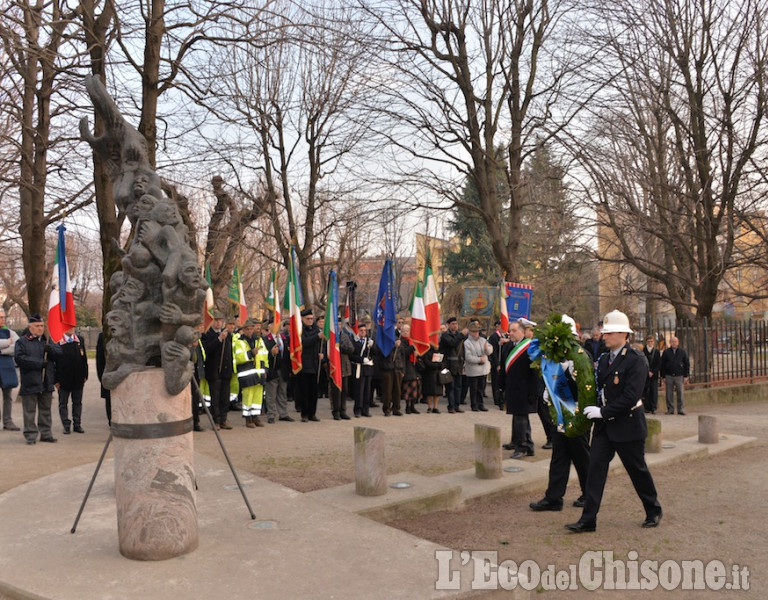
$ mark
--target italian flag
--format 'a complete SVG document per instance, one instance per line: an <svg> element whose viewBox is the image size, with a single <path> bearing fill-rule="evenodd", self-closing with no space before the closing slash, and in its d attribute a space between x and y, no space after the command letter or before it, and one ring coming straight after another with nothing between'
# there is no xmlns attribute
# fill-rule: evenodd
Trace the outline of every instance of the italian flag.
<svg viewBox="0 0 768 600"><path fill-rule="evenodd" d="M329 363L329 371L330 379L340 391L342 386L341 357L339 343L338 314L338 283L335 271L331 270L329 274L326 307L326 316L324 326L324 335L327 341L327 356Z"/></svg>
<svg viewBox="0 0 768 600"><path fill-rule="evenodd" d="M428 256L425 268L424 287L424 308L428 332L428 341L438 346L441 332L440 329L441 322L440 313L440 307L437 295L435 281L429 257Z"/></svg>
<svg viewBox="0 0 768 600"><path fill-rule="evenodd" d="M500 328L502 332L507 333L509 329L509 319L507 301L508 296L507 291L507 286L506 282L502 280L500 286Z"/></svg>
<svg viewBox="0 0 768 600"><path fill-rule="evenodd" d="M213 320L214 314L214 300L212 288L212 283L209 264L206 263L205 267L204 276L208 286L206 293L203 310L203 318L204 330L208 330Z"/></svg>
<svg viewBox="0 0 768 600"><path fill-rule="evenodd" d="M274 267L271 270L269 286L265 303L266 308L272 313L273 319L272 333L276 333L280 330L281 312L281 305L277 283L277 273Z"/></svg>
<svg viewBox="0 0 768 600"><path fill-rule="evenodd" d="M57 227L58 233L58 239L55 263L53 268L52 283L52 288L49 301L48 322L49 333L52 340L57 343L62 339L64 332L76 325L76 318L72 288L68 275L68 268L66 259L64 235L65 227L61 225Z"/></svg>
<svg viewBox="0 0 768 600"><path fill-rule="evenodd" d="M302 347L301 343L302 329L302 323L300 313L302 309L303 299L297 265L297 260L294 247L292 246L290 252L288 271L288 277L283 302L283 314L288 316L290 320L290 340L289 347L291 360L292 372L295 374L302 370Z"/></svg>
<svg viewBox="0 0 768 600"><path fill-rule="evenodd" d="M429 333L424 302L423 284L419 278L416 284L415 290L410 309L411 315L411 333L410 340L414 347L417 355L421 356L429 350L430 346Z"/></svg>
<svg viewBox="0 0 768 600"><path fill-rule="evenodd" d="M231 284L229 289L228 300L234 304L238 305L238 323L241 327L248 318L248 312L246 303L240 274L238 266L236 265L234 270Z"/></svg>

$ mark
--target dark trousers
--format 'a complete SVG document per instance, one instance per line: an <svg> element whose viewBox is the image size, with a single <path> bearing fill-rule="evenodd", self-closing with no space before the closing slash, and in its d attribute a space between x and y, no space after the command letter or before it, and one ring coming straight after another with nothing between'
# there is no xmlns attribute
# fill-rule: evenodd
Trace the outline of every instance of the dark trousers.
<svg viewBox="0 0 768 600"><path fill-rule="evenodd" d="M529 414L523 415L513 415L512 436L512 443L517 451L529 453L534 451Z"/></svg>
<svg viewBox="0 0 768 600"><path fill-rule="evenodd" d="M453 375L453 382L445 386L448 403L448 409L453 408L454 409L459 408L461 397L463 375Z"/></svg>
<svg viewBox="0 0 768 600"><path fill-rule="evenodd" d="M354 405L354 415L369 415L370 408L371 386L371 376L362 375L355 380Z"/></svg>
<svg viewBox="0 0 768 600"><path fill-rule="evenodd" d="M647 413L654 412L658 409L658 378L654 377L655 378L649 378L646 382L643 398L644 404L644 408Z"/></svg>
<svg viewBox="0 0 768 600"><path fill-rule="evenodd" d="M13 398L12 396L13 388L2 388L3 399L2 416L2 421L3 426L9 426L13 425L12 416L12 408Z"/></svg>
<svg viewBox="0 0 768 600"><path fill-rule="evenodd" d="M464 378L467 382L470 398L471 408L474 410L478 409L484 406L483 393L485 386L486 376L484 375L469 377L464 375Z"/></svg>
<svg viewBox="0 0 768 600"><path fill-rule="evenodd" d="M395 370L389 371L383 370L380 372L381 392L383 407L383 411L386 415L392 411L396 412L400 412L401 406L401 388L402 374Z"/></svg>
<svg viewBox="0 0 768 600"><path fill-rule="evenodd" d="M301 408L301 418L307 418L316 416L318 393L318 373L308 373L300 372L293 377L294 384L293 388L294 394L294 398L299 404Z"/></svg>
<svg viewBox="0 0 768 600"><path fill-rule="evenodd" d="M503 405L503 396L502 392L498 388L498 383L500 374L497 366L492 365L491 370L491 382L494 404L498 406Z"/></svg>
<svg viewBox="0 0 768 600"><path fill-rule="evenodd" d="M199 392L199 382L197 382L197 386L193 385L191 387L191 411L193 419L193 426L199 426L200 422L200 413L204 412L202 395Z"/></svg>
<svg viewBox="0 0 768 600"><path fill-rule="evenodd" d="M59 387L58 394L58 408L62 424L65 428L69 428L71 424L78 428L81 424L82 406L83 388L82 387L72 390L66 390ZM68 407L70 397L72 402L72 419L70 422Z"/></svg>
<svg viewBox="0 0 768 600"><path fill-rule="evenodd" d="M40 392L40 393L28 395L22 395L21 399L23 411L23 434L27 441L31 440L36 441L39 432L41 439L48 439L53 437L51 430L52 423L51 416L52 392ZM37 423L34 421L37 416Z"/></svg>
<svg viewBox="0 0 768 600"><path fill-rule="evenodd" d="M589 462L589 433L571 438L561 433L555 433L552 438L552 454L549 471L549 481L545 496L550 502L561 504L565 494L569 477L571 464L573 464L576 470L582 495L585 494Z"/></svg>
<svg viewBox="0 0 768 600"><path fill-rule="evenodd" d="M644 455L645 441L641 440L629 442L611 442L604 430L593 433L590 455L584 507L580 522L590 525L596 525L596 520L600 507L610 463L614 455L618 455L628 474L636 492L642 503L647 517L654 516L661 513L661 507L658 501L654 482L646 463Z"/></svg>
<svg viewBox="0 0 768 600"><path fill-rule="evenodd" d="M214 420L217 424L221 424L227 421L227 417L230 406L230 378L210 381L211 410Z"/></svg>
<svg viewBox="0 0 768 600"><path fill-rule="evenodd" d="M547 442L551 442L553 439L553 434L556 428L552 420L551 414L548 406L542 397L539 397L538 402L537 412L546 436Z"/></svg>
<svg viewBox="0 0 768 600"><path fill-rule="evenodd" d="M330 383L330 394L332 409L332 413L334 417L346 414L346 404L349 386L349 382L352 376L347 376L341 378L342 384L342 388L339 390L333 382Z"/></svg>

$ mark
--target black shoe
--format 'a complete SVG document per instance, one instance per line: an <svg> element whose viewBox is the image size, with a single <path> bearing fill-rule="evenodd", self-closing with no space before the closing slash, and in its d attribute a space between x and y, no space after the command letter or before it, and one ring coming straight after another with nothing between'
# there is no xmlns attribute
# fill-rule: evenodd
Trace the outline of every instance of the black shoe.
<svg viewBox="0 0 768 600"><path fill-rule="evenodd" d="M579 508L583 508L585 505L585 500L583 496L580 496L578 499L573 502L573 506Z"/></svg>
<svg viewBox="0 0 768 600"><path fill-rule="evenodd" d="M399 411L393 411L393 416L403 416L403 413Z"/></svg>
<svg viewBox="0 0 768 600"><path fill-rule="evenodd" d="M542 447L542 449L551 450L553 446L551 441L547 441Z"/></svg>
<svg viewBox="0 0 768 600"><path fill-rule="evenodd" d="M411 414L420 414L420 410L419 412L416 408L412 408L411 410Z"/></svg>
<svg viewBox="0 0 768 600"><path fill-rule="evenodd" d="M375 408L380 406L380 404L373 402L372 401L369 405L369 408Z"/></svg>
<svg viewBox="0 0 768 600"><path fill-rule="evenodd" d="M525 454L523 452L519 451L515 451L511 456L510 458L515 459L520 459L524 458Z"/></svg>
<svg viewBox="0 0 768 600"><path fill-rule="evenodd" d="M295 419L289 416L284 416L286 417L280 417L279 420L281 421L290 422L294 422L295 420Z"/></svg>
<svg viewBox="0 0 768 600"><path fill-rule="evenodd" d="M306 417L302 417L301 420L301 422L305 423L309 421L310 420Z"/></svg>
<svg viewBox="0 0 768 600"><path fill-rule="evenodd" d="M201 432L205 430L201 425L197 424L193 426L193 428L195 432Z"/></svg>
<svg viewBox="0 0 768 600"><path fill-rule="evenodd" d="M577 523L566 524L565 527L568 530L574 533L592 532L596 531L596 525L590 525L580 522L575 522Z"/></svg>
<svg viewBox="0 0 768 600"><path fill-rule="evenodd" d="M643 528L654 528L658 526L662 517L662 512L652 516L647 516L642 525Z"/></svg>
<svg viewBox="0 0 768 600"><path fill-rule="evenodd" d="M488 410L489 409L484 406L480 406L479 408L478 406L478 410L482 412L487 412Z"/></svg>
<svg viewBox="0 0 768 600"><path fill-rule="evenodd" d="M350 420L350 416L349 415L345 413L341 413L340 418L343 420Z"/></svg>
<svg viewBox="0 0 768 600"><path fill-rule="evenodd" d="M477 412L479 409L475 407L472 407L471 410L473 412Z"/></svg>
<svg viewBox="0 0 768 600"><path fill-rule="evenodd" d="M456 413L464 413L465 411L458 407L456 407L455 410Z"/></svg>
<svg viewBox="0 0 768 600"><path fill-rule="evenodd" d="M562 511L563 506L562 502L556 503L545 498L537 502L533 502L529 504L530 509L537 512L544 511Z"/></svg>
<svg viewBox="0 0 768 600"><path fill-rule="evenodd" d="M503 449L511 451L515 449L514 445L511 443L507 443L509 444L504 444L502 447Z"/></svg>
<svg viewBox="0 0 768 600"><path fill-rule="evenodd" d="M15 431L20 431L20 428L14 424L12 422L11 424L6 425L5 424L3 428L4 430Z"/></svg>
<svg viewBox="0 0 768 600"><path fill-rule="evenodd" d="M432 411L433 414L439 414L440 412L440 410L436 408L433 408Z"/></svg>
<svg viewBox="0 0 768 600"><path fill-rule="evenodd" d="M674 411L668 411L664 414L669 415L673 415L675 414Z"/></svg>
<svg viewBox="0 0 768 600"><path fill-rule="evenodd" d="M681 415L686 415L685 411L681 410L676 414Z"/></svg>
<svg viewBox="0 0 768 600"><path fill-rule="evenodd" d="M531 457L535 455L535 454L534 450L531 449L526 451L526 456Z"/></svg>
<svg viewBox="0 0 768 600"><path fill-rule="evenodd" d="M275 418L273 417L268 417L268 424L274 424L275 422Z"/></svg>
<svg viewBox="0 0 768 600"><path fill-rule="evenodd" d="M81 433L81 434L85 433L85 432L82 427L78 425L73 428L73 431L76 433Z"/></svg>
<svg viewBox="0 0 768 600"><path fill-rule="evenodd" d="M51 443L55 443L58 441L57 439L52 437L47 437L49 438L41 438L41 442Z"/></svg>
<svg viewBox="0 0 768 600"><path fill-rule="evenodd" d="M390 416L390 412L386 411L384 411L383 414L385 417L389 417Z"/></svg>
<svg viewBox="0 0 768 600"><path fill-rule="evenodd" d="M434 410L430 408L427 408L426 413L428 414L432 412Z"/></svg>
<svg viewBox="0 0 768 600"><path fill-rule="evenodd" d="M36 444L36 440L32 439L27 439L29 440L26 440L27 445L32 445Z"/></svg>
<svg viewBox="0 0 768 600"><path fill-rule="evenodd" d="M339 421L337 420L341 420L341 417L337 414L333 414L333 419Z"/></svg>
<svg viewBox="0 0 768 600"><path fill-rule="evenodd" d="M320 420L319 418L314 415L313 415L309 417L309 421L315 422L319 422Z"/></svg>
<svg viewBox="0 0 768 600"><path fill-rule="evenodd" d="M67 435L70 434L70 427L64 427L63 432L63 434Z"/></svg>
<svg viewBox="0 0 768 600"><path fill-rule="evenodd" d="M363 413L362 416L365 417L370 417L373 416L369 413Z"/></svg>

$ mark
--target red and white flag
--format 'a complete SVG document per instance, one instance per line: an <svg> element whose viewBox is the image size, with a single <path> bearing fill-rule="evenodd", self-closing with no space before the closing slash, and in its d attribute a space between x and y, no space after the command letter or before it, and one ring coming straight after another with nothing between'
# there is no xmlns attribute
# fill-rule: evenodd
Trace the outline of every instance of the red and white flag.
<svg viewBox="0 0 768 600"><path fill-rule="evenodd" d="M502 280L500 286L500 329L503 333L507 333L509 329L509 321L507 300L508 298L506 282Z"/></svg>
<svg viewBox="0 0 768 600"><path fill-rule="evenodd" d="M441 334L440 327L441 323L440 310L434 276L432 270L430 261L428 256L426 264L424 282L424 308L426 319L429 342L438 346Z"/></svg>
<svg viewBox="0 0 768 600"><path fill-rule="evenodd" d="M76 318L73 295L68 273L68 267L66 259L64 233L65 227L61 225L57 227L58 233L58 241L55 261L52 278L52 288L49 301L48 322L49 333L52 340L57 343L62 339L64 332L76 325Z"/></svg>
<svg viewBox="0 0 768 600"><path fill-rule="evenodd" d="M203 319L204 331L207 331L210 327L214 319L214 311L215 307L210 270L210 266L206 264L204 273L205 279L208 285L205 298L203 312Z"/></svg>

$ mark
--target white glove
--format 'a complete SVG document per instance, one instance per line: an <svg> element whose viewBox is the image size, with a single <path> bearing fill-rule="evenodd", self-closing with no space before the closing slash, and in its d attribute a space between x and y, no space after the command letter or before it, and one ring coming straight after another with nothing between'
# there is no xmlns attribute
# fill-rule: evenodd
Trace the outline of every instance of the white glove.
<svg viewBox="0 0 768 600"><path fill-rule="evenodd" d="M589 406L584 409L584 414L587 418L592 419L598 419L602 418L602 413L600 408L596 406Z"/></svg>
<svg viewBox="0 0 768 600"><path fill-rule="evenodd" d="M548 390L545 388L543 392L543 400L547 403L549 404L549 397Z"/></svg>
<svg viewBox="0 0 768 600"><path fill-rule="evenodd" d="M564 371L564 372L572 374L574 368L574 364L572 360L567 360L560 363Z"/></svg>

